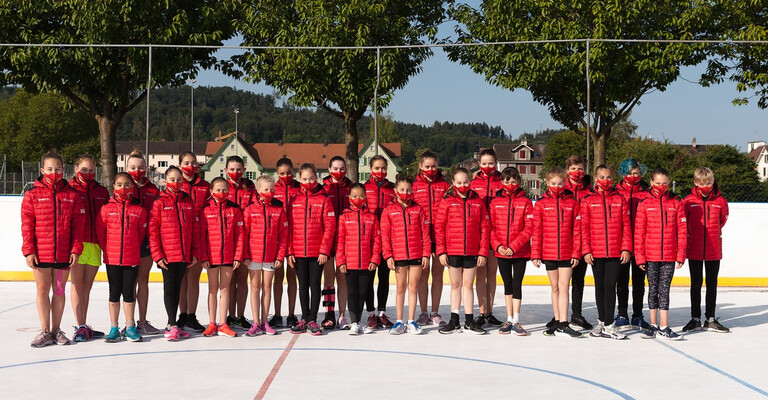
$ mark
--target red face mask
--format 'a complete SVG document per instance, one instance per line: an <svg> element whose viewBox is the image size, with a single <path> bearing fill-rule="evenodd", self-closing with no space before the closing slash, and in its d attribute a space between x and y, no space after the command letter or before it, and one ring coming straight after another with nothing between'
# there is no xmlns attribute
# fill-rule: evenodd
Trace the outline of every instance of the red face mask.
<svg viewBox="0 0 768 400"><path fill-rule="evenodd" d="M167 180L166 184L166 188L167 188L173 192L178 192L183 186L183 181L169 182Z"/></svg>
<svg viewBox="0 0 768 400"><path fill-rule="evenodd" d="M387 174L385 171L379 170L381 171L371 172L371 176L376 180L380 181L386 179Z"/></svg>
<svg viewBox="0 0 768 400"><path fill-rule="evenodd" d="M44 177L47 182L52 185L57 183L63 178L63 174L54 172L54 173L47 174L43 174Z"/></svg>
<svg viewBox="0 0 768 400"><path fill-rule="evenodd" d="M513 193L517 191L520 187L521 186L517 183L513 184L502 184L503 189L509 193Z"/></svg>
<svg viewBox="0 0 768 400"><path fill-rule="evenodd" d="M90 173L78 172L77 174L80 180L84 182L88 182L92 181L95 177L95 173Z"/></svg>
<svg viewBox="0 0 768 400"><path fill-rule="evenodd" d="M613 179L597 179L595 182L598 187L603 190L609 190L613 183Z"/></svg>
<svg viewBox="0 0 768 400"><path fill-rule="evenodd" d="M435 178L437 176L438 170L436 169L431 169L429 170L421 170L422 174L426 177L431 180Z"/></svg>
<svg viewBox="0 0 768 400"><path fill-rule="evenodd" d="M337 182L341 182L346 176L346 171L333 171L329 173Z"/></svg>
<svg viewBox="0 0 768 400"><path fill-rule="evenodd" d="M493 167L488 166L486 167L482 167L480 168L483 173L487 176L489 176L494 172L496 171L496 167L495 166Z"/></svg>
<svg viewBox="0 0 768 400"><path fill-rule="evenodd" d="M658 196L660 196L667 192L669 187L669 185L654 185L652 189L654 193Z"/></svg>
<svg viewBox="0 0 768 400"><path fill-rule="evenodd" d="M405 193L397 192L395 193L399 200L405 203L407 203L411 200L412 196L412 193Z"/></svg>
<svg viewBox="0 0 768 400"><path fill-rule="evenodd" d="M131 188L122 187L114 190L114 194L117 200L127 200L132 196L133 192L133 188Z"/></svg>
<svg viewBox="0 0 768 400"><path fill-rule="evenodd" d="M140 170L131 170L133 171L128 171L128 174L137 182L142 181L146 174L146 171Z"/></svg>
<svg viewBox="0 0 768 400"><path fill-rule="evenodd" d="M470 190L470 186L455 186L454 184L454 190L463 195L466 195Z"/></svg>
<svg viewBox="0 0 768 400"><path fill-rule="evenodd" d="M572 181L576 182L580 182L583 178L585 176L585 172L580 170L574 170L576 171L572 171L568 172L569 177Z"/></svg>
<svg viewBox="0 0 768 400"><path fill-rule="evenodd" d="M267 192L263 192L258 194L264 199L265 204L266 203L271 203L274 193L273 191L269 191Z"/></svg>
<svg viewBox="0 0 768 400"><path fill-rule="evenodd" d="M549 186L548 188L549 192L553 197L557 197L561 195L564 191L565 189L566 188L562 187Z"/></svg>
<svg viewBox="0 0 768 400"><path fill-rule="evenodd" d="M189 176L193 176L198 173L199 170L199 166L194 165L190 165L188 166L184 166L180 168L184 174Z"/></svg>
<svg viewBox="0 0 768 400"><path fill-rule="evenodd" d="M300 185L303 190L307 192L309 192L313 190L317 185L317 182L315 181L311 181L313 182L305 183L301 183Z"/></svg>
<svg viewBox="0 0 768 400"><path fill-rule="evenodd" d="M237 182L242 178L243 174L243 172L229 172L227 173L229 178L234 181Z"/></svg>
<svg viewBox="0 0 768 400"><path fill-rule="evenodd" d="M697 186L697 189L700 194L704 197L707 197L712 192L713 188L713 186Z"/></svg>
<svg viewBox="0 0 768 400"><path fill-rule="evenodd" d="M366 206L367 201L365 198L350 198L350 201L351 205L358 209L361 209L365 204Z"/></svg>
<svg viewBox="0 0 768 400"><path fill-rule="evenodd" d="M293 175L291 174L287 175L281 176L279 178L284 184L288 184L292 179L293 181Z"/></svg>
<svg viewBox="0 0 768 400"><path fill-rule="evenodd" d="M227 199L228 197L228 192L213 192L211 193L212 197L213 197L220 202L221 202Z"/></svg>
<svg viewBox="0 0 768 400"><path fill-rule="evenodd" d="M632 175L628 175L623 179L630 185L634 185L638 184L641 181L642 177L640 176Z"/></svg>

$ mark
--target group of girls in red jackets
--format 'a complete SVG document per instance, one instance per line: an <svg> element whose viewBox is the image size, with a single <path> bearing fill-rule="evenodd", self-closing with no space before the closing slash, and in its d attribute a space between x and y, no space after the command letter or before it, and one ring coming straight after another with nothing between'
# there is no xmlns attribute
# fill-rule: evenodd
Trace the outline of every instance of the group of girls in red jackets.
<svg viewBox="0 0 768 400"><path fill-rule="evenodd" d="M320 185L314 164L301 164L294 180L294 163L285 157L277 162L277 180L265 174L252 181L244 177L245 162L237 156L227 158L226 175L207 182L200 177L197 157L188 151L179 155L179 165L167 168L162 192L146 178L147 164L140 152L133 152L113 181L112 194L95 180L95 160L83 155L75 163L76 174L69 183L63 179L63 159L54 150L41 157L41 175L22 202L23 253L34 272L41 329L31 346L70 343L61 326L66 280L71 277L76 342L101 337L110 342L163 333L169 341L178 341L196 332L206 336L271 335L285 325L295 334L322 335L323 330L345 329L351 336L386 328L390 334L423 334L422 325L434 324L442 334L460 332L484 334L487 326L498 326L500 334L528 335L520 323L523 278L528 260L537 268L544 264L551 283L553 317L543 334L580 338L587 329L591 336L624 339L623 330L635 326L647 337L681 338L668 326L669 294L673 273L688 258L691 270L691 320L682 330L728 331L715 319L717 276L722 255L721 229L728 217L728 206L708 168L696 169L693 192L681 202L669 190L670 174L661 168L652 171L649 185L641 181L646 168L632 158L622 162L617 186L612 168L602 164L595 169L594 182L585 174L586 164L581 156L568 157L565 169L554 167L546 173L546 193L534 204L526 195L519 170L510 166L499 172L494 151L481 151L477 175L457 166L444 179L434 152L422 153L416 179L399 175L394 183L387 180L387 159L378 155L370 159L371 177L364 183L351 183L343 157L331 158L328 175ZM103 258L109 283L110 332L95 332L86 321L90 289ZM161 270L167 322L164 330L153 327L147 319L148 279L153 262ZM592 327L581 314L586 266L593 266L598 322ZM208 326L201 325L196 316L201 270L208 275ZM497 272L503 277L506 321L501 321L492 314ZM450 318L445 320L438 314L445 267L450 275ZM391 270L396 282L395 322L386 315ZM650 324L643 319L644 278L648 276ZM701 288L704 271L707 278L705 323L701 322ZM287 279L288 314L284 324L282 313L283 281ZM630 272L633 284L633 316L627 316ZM251 322L244 314L250 291ZM297 296L301 310L301 320L294 314ZM318 324L321 302L325 309L324 319ZM125 324L120 330L121 298ZM475 293L480 313L474 316ZM404 318L406 293L409 313ZM464 323L459 320L463 303Z"/></svg>

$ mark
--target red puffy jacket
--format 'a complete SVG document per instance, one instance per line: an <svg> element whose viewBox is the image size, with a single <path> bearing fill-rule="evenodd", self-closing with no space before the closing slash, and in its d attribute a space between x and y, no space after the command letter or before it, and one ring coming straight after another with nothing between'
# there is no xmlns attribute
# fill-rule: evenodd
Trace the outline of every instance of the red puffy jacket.
<svg viewBox="0 0 768 400"><path fill-rule="evenodd" d="M727 221L729 213L728 203L719 190L716 184L712 191L707 198L703 198L695 186L689 195L682 200L682 205L688 225L687 258L693 260L722 260L722 241L721 230Z"/></svg>
<svg viewBox="0 0 768 400"><path fill-rule="evenodd" d="M275 185L275 191L273 197L274 198L282 202L284 209L287 210L288 205L291 200L300 192L300 186L299 182L294 179L291 180L289 184L286 185L282 180L278 179Z"/></svg>
<svg viewBox="0 0 768 400"><path fill-rule="evenodd" d="M370 263L378 265L381 261L381 232L378 220L375 215L366 209L349 208L344 210L339 220L338 235L338 246L336 256L337 266L346 265L346 269L357 270L367 270Z"/></svg>
<svg viewBox="0 0 768 400"><path fill-rule="evenodd" d="M201 248L200 227L198 213L192 200L185 192L180 191L176 193L165 190L154 203L149 222L149 243L152 256L155 262L165 259L167 263L191 262L192 257L201 258Z"/></svg>
<svg viewBox="0 0 768 400"><path fill-rule="evenodd" d="M651 191L651 197L640 202L637 212L637 218L635 228L635 257L638 265L642 265L649 261L658 262L684 262L686 257L687 237L687 226L685 214L680 201L676 196L668 192L659 197Z"/></svg>
<svg viewBox="0 0 768 400"><path fill-rule="evenodd" d="M81 182L76 176L69 181L69 185L80 193L81 202L85 205L86 213L82 236L83 242L99 244L95 224L101 208L109 201L110 197L109 191L94 179L88 182Z"/></svg>
<svg viewBox="0 0 768 400"><path fill-rule="evenodd" d="M247 258L245 249L246 238L242 212L239 206L231 201L218 202L214 199L210 199L208 203L200 210L198 218L200 222L201 242L201 261L208 261L212 265L232 265L235 260L241 262Z"/></svg>
<svg viewBox="0 0 768 400"><path fill-rule="evenodd" d="M229 185L228 196L228 200L233 202L236 204L243 210L251 203L255 190L255 184L249 179L243 177L238 184L229 179L227 181Z"/></svg>
<svg viewBox="0 0 768 400"><path fill-rule="evenodd" d="M384 259L394 258L395 261L401 261L417 259L431 256L431 244L428 217L422 207L412 201L407 207L403 207L399 202L395 201L382 211L380 224L382 235L382 250Z"/></svg>
<svg viewBox="0 0 768 400"><path fill-rule="evenodd" d="M141 205L139 199L131 197L125 201L112 197L107 204L102 207L96 221L96 229L104 256L105 265L134 266L141 264L140 249L148 230L148 213Z"/></svg>
<svg viewBox="0 0 768 400"><path fill-rule="evenodd" d="M500 190L490 204L489 218L491 225L491 233L490 242L497 258L529 258L531 253L530 239L533 232L533 205L523 189L519 189L513 193L509 193L505 190ZM510 257L498 253L499 246L509 247L515 253Z"/></svg>
<svg viewBox="0 0 768 400"><path fill-rule="evenodd" d="M469 191L467 198L462 198L452 190L448 190L445 198L441 201L435 221L436 243L436 255L446 254L453 256L479 256L488 257L490 245L490 224L484 200L474 191Z"/></svg>
<svg viewBox="0 0 768 400"><path fill-rule="evenodd" d="M573 258L579 259L582 255L581 246L579 207L578 203L570 192L565 191L559 196L553 197L548 190L542 198L537 201L534 206L533 229L531 244L531 259L551 261L569 261Z"/></svg>
<svg viewBox="0 0 768 400"><path fill-rule="evenodd" d="M387 180L377 181L372 178L365 183L367 204L368 211L373 212L379 219L382 212L385 207L392 203L395 197L393 183Z"/></svg>
<svg viewBox="0 0 768 400"><path fill-rule="evenodd" d="M81 202L79 193L62 179L54 185L44 184L41 176L34 183L33 188L26 192L23 199L21 208L22 232L22 250L25 257L32 254L36 254L40 263L69 263L70 254L81 255L83 248L82 235L86 212L85 205Z"/></svg>
<svg viewBox="0 0 768 400"><path fill-rule="evenodd" d="M591 177L589 175L585 175L580 183L575 184L571 182L570 178L566 178L564 185L566 189L570 191L579 204L586 196L590 194L590 190L592 189L591 181Z"/></svg>
<svg viewBox="0 0 768 400"><path fill-rule="evenodd" d="M325 194L331 201L338 220L344 210L350 206L349 197L350 187L353 183L349 178L345 177L343 181L339 182L334 182L330 176L324 178L322 183Z"/></svg>
<svg viewBox="0 0 768 400"><path fill-rule="evenodd" d="M210 196L210 184L206 181L196 174L194 179L190 181L182 179L183 184L181 190L182 191L189 195L195 206L195 210L198 211L206 204Z"/></svg>
<svg viewBox="0 0 768 400"><path fill-rule="evenodd" d="M444 198L445 194L452 185L444 180L443 174L439 171L432 182L421 173L418 174L413 184L413 200L423 208L427 214L429 222L430 240L435 244L435 238L434 223L441 200Z"/></svg>
<svg viewBox="0 0 768 400"><path fill-rule="evenodd" d="M325 195L321 186L317 185L311 192L303 191L295 196L289 204L288 220L289 226L288 255L304 258L316 258L321 254L329 256L333 245L336 226L335 212L330 201Z"/></svg>
<svg viewBox="0 0 768 400"><path fill-rule="evenodd" d="M148 179L144 178L143 184L140 188L138 184L134 185L133 194L133 198L138 199L141 205L146 209L147 215L151 214L153 204L156 199L160 196L160 192L158 188L152 183Z"/></svg>
<svg viewBox="0 0 768 400"><path fill-rule="evenodd" d="M635 223L638 205L641 201L651 196L649 189L649 185L646 182L642 181L635 185L632 185L623 180L616 186L616 189L625 199L628 202L630 214L630 222L633 234L634 234L634 225Z"/></svg>
<svg viewBox="0 0 768 400"><path fill-rule="evenodd" d="M594 258L617 258L621 256L622 251L632 252L633 248L632 241L632 232L631 228L628 203L620 193L613 188L606 191L598 191L593 189L590 195L586 196L581 203L581 231L582 253L586 255L591 253Z"/></svg>
<svg viewBox="0 0 768 400"><path fill-rule="evenodd" d="M470 188L476 192L485 203L487 209L498 191L502 189L501 178L501 173L498 171L494 171L490 176L485 174L481 169L470 183Z"/></svg>
<svg viewBox="0 0 768 400"><path fill-rule="evenodd" d="M253 262L266 263L272 263L278 260L282 261L286 257L287 250L289 223L281 201L273 199L270 204L265 203L263 197L259 196L244 210L245 229L247 236L247 258Z"/></svg>

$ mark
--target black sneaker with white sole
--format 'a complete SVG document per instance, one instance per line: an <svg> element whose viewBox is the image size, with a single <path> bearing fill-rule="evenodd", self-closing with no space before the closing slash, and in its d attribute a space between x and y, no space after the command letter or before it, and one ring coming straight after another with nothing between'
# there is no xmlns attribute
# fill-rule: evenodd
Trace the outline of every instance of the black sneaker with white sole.
<svg viewBox="0 0 768 400"><path fill-rule="evenodd" d="M546 329L549 330L553 330L557 328L558 324L555 318L553 317L546 325Z"/></svg>
<svg viewBox="0 0 768 400"><path fill-rule="evenodd" d="M474 320L467 320L463 326L462 331L465 333L469 333L481 335L485 334L488 332L486 330L482 328L482 326L477 324L477 318Z"/></svg>
<svg viewBox="0 0 768 400"><path fill-rule="evenodd" d="M451 318L447 324L439 329L438 332L442 334L449 334L461 332L461 329L459 320L458 315L452 314Z"/></svg>
<svg viewBox="0 0 768 400"><path fill-rule="evenodd" d="M692 318L682 329L683 332L688 332L692 331L701 330L702 328L701 320L698 318Z"/></svg>
<svg viewBox="0 0 768 400"><path fill-rule="evenodd" d="M281 316L275 315L271 315L268 322L272 328L282 328L283 326L283 320Z"/></svg>
<svg viewBox="0 0 768 400"><path fill-rule="evenodd" d="M588 330L588 331L593 329L593 325L588 322L583 316L579 315L573 315L571 319L570 326L574 329L584 330Z"/></svg>
<svg viewBox="0 0 768 400"><path fill-rule="evenodd" d="M480 327L484 327L487 322L487 320L485 316L481 314L474 318L474 324Z"/></svg>
<svg viewBox="0 0 768 400"><path fill-rule="evenodd" d="M195 314L188 314L187 317L186 324L183 329L188 332L198 333L202 333L205 329L200 323L197 318Z"/></svg>
<svg viewBox="0 0 768 400"><path fill-rule="evenodd" d="M670 327L667 327L663 329L660 329L657 333L660 337L665 339L674 341L681 340L683 339L683 335L678 334L673 331L672 331Z"/></svg>
<svg viewBox="0 0 768 400"><path fill-rule="evenodd" d="M702 329L706 331L716 332L721 333L727 333L731 330L719 323L718 319L713 317L709 317L704 323Z"/></svg>
<svg viewBox="0 0 768 400"><path fill-rule="evenodd" d="M579 338L583 337L583 334L571 328L567 322L563 322L555 331L555 336L561 336L566 337Z"/></svg>
<svg viewBox="0 0 768 400"><path fill-rule="evenodd" d="M487 318L487 323L495 327L499 327L503 325L503 322L499 320L492 314L489 314Z"/></svg>

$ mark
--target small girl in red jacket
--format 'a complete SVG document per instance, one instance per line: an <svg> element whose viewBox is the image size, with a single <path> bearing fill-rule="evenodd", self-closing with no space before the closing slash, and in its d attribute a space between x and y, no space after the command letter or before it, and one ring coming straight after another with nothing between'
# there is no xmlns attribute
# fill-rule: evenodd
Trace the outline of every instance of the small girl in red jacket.
<svg viewBox="0 0 768 400"><path fill-rule="evenodd" d="M65 289L70 270L77 262L83 248L82 242L85 208L77 191L62 180L63 172L63 159L55 150L51 150L41 157L41 175L35 182L33 187L24 194L21 209L22 250L27 264L33 271L37 290L36 301L41 330L30 345L37 348L52 344L63 345L71 344L69 340L60 328L61 319L65 305Z"/></svg>
<svg viewBox="0 0 768 400"><path fill-rule="evenodd" d="M274 314L269 321L269 325L276 328L284 327L282 315L283 282L286 280L288 304L288 313L285 322L285 326L290 327L294 326L298 321L294 313L296 300L297 288L297 281L295 269L291 268L276 268L273 287L274 309ZM294 165L291 159L284 157L277 161L276 166L276 175L278 180L275 185L274 198L282 203L285 212L288 217L288 206L290 202L300 191L300 184L294 177Z"/></svg>
<svg viewBox="0 0 768 400"><path fill-rule="evenodd" d="M486 334L485 330L474 321L473 314L474 297L473 286L477 268L486 264L490 246L490 225L485 203L476 192L470 189L470 176L468 170L460 167L452 171L452 187L441 202L435 222L436 242L437 254L442 265L450 268L449 272L451 281L451 318L448 324L439 329L440 334L448 334L460 331L477 334ZM463 300L466 320L462 328L459 322L459 311Z"/></svg>
<svg viewBox="0 0 768 400"><path fill-rule="evenodd" d="M288 225L286 213L281 202L273 198L275 186L275 182L273 178L267 175L262 175L256 181L256 192L252 202L244 211L245 230L247 237L248 267L250 278L250 304L254 322L251 329L246 333L247 337L262 334L273 335L277 333L268 320L268 316L271 300L273 280L276 271L282 268L287 246Z"/></svg>
<svg viewBox="0 0 768 400"><path fill-rule="evenodd" d="M498 191L497 196L490 202L491 246L495 252L503 282L507 315L507 320L499 330L500 335L513 333L518 336L527 336L527 331L519 324L519 316L521 308L522 286L527 261L530 259L530 240L533 229L533 206L531 201L520 186L521 177L516 167L506 167L501 174L502 190Z"/></svg>
<svg viewBox="0 0 768 400"><path fill-rule="evenodd" d="M582 337L582 334L570 328L568 321L569 286L573 270L579 263L581 255L579 205L571 193L565 190L566 173L562 168L554 167L547 172L546 179L548 190L541 199L537 201L534 207L533 224L533 231L531 243L531 256L533 265L538 268L544 262L551 285L551 297L554 315L553 321L547 324L547 328L544 332L545 336L559 336Z"/></svg>
<svg viewBox="0 0 768 400"><path fill-rule="evenodd" d="M595 183L589 194L581 201L581 239L585 261L592 266L595 282L595 293L598 312L598 322L591 332L589 336L625 339L626 335L619 332L619 328L614 325L614 315L616 300L616 286L621 270L621 265L629 263L632 241L629 206L623 195L613 188L613 178L612 171L606 164L600 164L595 171Z"/></svg>
<svg viewBox="0 0 768 400"><path fill-rule="evenodd" d="M118 322L120 311L120 299L122 294L124 312L126 320L125 337L132 342L142 341L142 337L137 331L135 321L135 286L139 270L141 247L148 230L148 214L137 199L133 197L134 185L132 177L124 171L116 175L113 186L114 194L107 204L102 207L96 221L96 231L104 256L109 286L109 311L111 323L110 331L105 337L106 342L117 342L121 337Z"/></svg>
<svg viewBox="0 0 768 400"><path fill-rule="evenodd" d="M338 223L337 250L336 254L339 273L345 274L347 286L347 296L351 322L349 331L349 335L357 335L362 332L369 333L374 330L367 327L363 330L360 324L363 310L363 306L371 290L369 282L373 275L369 272L374 272L380 263L381 245L381 233L378 220L375 215L367 210L366 187L358 182L350 186L349 207L343 211Z"/></svg>
<svg viewBox="0 0 768 400"><path fill-rule="evenodd" d="M672 331L668 324L670 288L675 269L681 268L685 260L687 241L687 227L685 213L680 202L674 194L668 192L670 181L670 174L664 168L658 168L652 172L651 183L651 196L639 203L635 228L635 254L639 268L647 272L649 290L648 299L651 323L651 329L642 331L645 338L653 338L658 334L664 338L672 340L680 340L683 336Z"/></svg>
<svg viewBox="0 0 768 400"><path fill-rule="evenodd" d="M395 188L396 201L382 211L380 224L382 235L382 248L383 256L386 260L388 268L396 272L397 289L396 294L396 313L397 320L388 333L398 335L407 331L412 334L422 334L422 328L414 321L417 304L418 286L422 270L428 268L431 245L429 226L429 219L423 209L412 200L412 178L399 174L396 179ZM409 304L407 325L403 321L403 314L406 286L408 290Z"/></svg>
<svg viewBox="0 0 768 400"><path fill-rule="evenodd" d="M209 324L202 335L208 337L215 335L235 337L235 333L226 322L230 293L230 284L233 276L240 267L245 257L245 235L243 229L243 217L239 206L234 202L229 200L229 184L224 178L218 177L211 182L211 199L201 209L198 216L201 234L201 255L202 265L207 271L209 288L208 301ZM220 303L217 324L217 296L220 291ZM247 291L247 286L242 289Z"/></svg>
<svg viewBox="0 0 768 400"><path fill-rule="evenodd" d="M243 176L246 170L245 163L241 156L234 155L227 157L225 166L228 179L226 181L229 187L228 196L228 200L234 203L243 210L251 203L254 192L254 183L249 179ZM238 268L233 270L233 276L230 280L229 299L229 303L223 305L229 309L229 315L233 316L244 316L245 309L248 298L248 272L247 268ZM243 321L239 319L235 320L231 318L230 321L243 322L247 324L247 320L243 317ZM246 328L244 329L249 329L253 326Z"/></svg>
<svg viewBox="0 0 768 400"><path fill-rule="evenodd" d="M180 326L181 322L177 319L182 283L188 268L198 263L201 248L200 241L200 226L198 218L198 212L190 196L181 190L184 183L181 171L176 166L170 166L165 173L166 189L162 192L160 197L154 202L149 224L150 247L153 258L163 273L164 302L168 320L164 335L170 341L177 341L181 338L187 338L191 335L183 331Z"/></svg>
<svg viewBox="0 0 768 400"><path fill-rule="evenodd" d="M299 295L302 311L302 320L291 328L291 333L299 334L304 333L309 329L310 333L315 336L322 335L322 330L316 321L321 297L321 280L323 272L323 265L328 259L332 247L336 226L335 212L330 201L317 181L317 172L314 165L306 163L300 167L300 176L301 191L288 205L289 237L288 264L290 268L295 268L299 286Z"/></svg>

